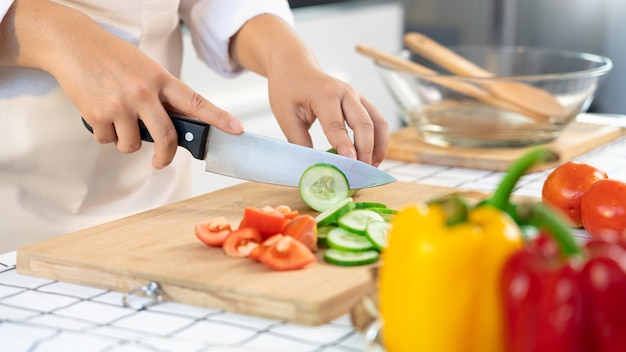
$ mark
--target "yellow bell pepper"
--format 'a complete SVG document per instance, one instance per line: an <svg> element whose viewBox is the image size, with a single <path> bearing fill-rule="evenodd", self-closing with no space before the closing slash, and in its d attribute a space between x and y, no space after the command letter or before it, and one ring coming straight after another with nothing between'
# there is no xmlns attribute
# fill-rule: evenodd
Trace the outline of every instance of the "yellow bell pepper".
<svg viewBox="0 0 626 352"><path fill-rule="evenodd" d="M388 352L404 352L427 351L500 352L504 349L503 321L499 283L500 275L506 259L516 250L522 246L522 234L516 223L508 214L490 206L480 206L470 211L466 221L451 225L447 224L448 217L441 205L436 203L430 205L422 204L409 207L398 212L395 216L380 271L379 291L384 343Z"/></svg>
<svg viewBox="0 0 626 352"><path fill-rule="evenodd" d="M526 171L539 162L554 162L559 156L551 150L540 148L528 152L513 164L492 196L471 209L464 202L459 206L458 198L452 197L428 203L410 206L398 212L394 217L380 270L379 283L380 312L383 325L382 337L386 350L390 352L499 352L504 350L504 322L503 299L500 293L500 283L502 271L508 258L523 246L523 235L519 224L523 224L515 206L509 199L516 182Z"/></svg>

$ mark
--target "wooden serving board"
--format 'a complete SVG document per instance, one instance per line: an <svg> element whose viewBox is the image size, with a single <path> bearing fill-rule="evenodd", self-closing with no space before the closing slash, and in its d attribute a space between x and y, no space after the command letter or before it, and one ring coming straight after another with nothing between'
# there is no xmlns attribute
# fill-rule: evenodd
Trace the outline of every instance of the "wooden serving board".
<svg viewBox="0 0 626 352"><path fill-rule="evenodd" d="M239 224L245 206L287 205L304 213L313 212L302 202L297 189L248 182L97 226L24 247L17 251L17 273L129 293L151 281L159 284L167 300L288 321L308 325L324 324L350 311L351 307L375 288L370 276L371 266L345 268L324 263L319 252L317 262L302 270L278 273L251 259L227 257L220 248L211 248L201 243L194 235L194 225L215 216L224 216L233 224ZM397 182L383 186L359 191L354 197L356 201L368 200L382 202L396 208L453 192L458 190L444 187Z"/></svg>
<svg viewBox="0 0 626 352"><path fill-rule="evenodd" d="M500 171L506 170L512 162L524 154L532 147L520 148L469 148L450 146L446 148L425 143L413 128L405 127L393 133L390 138L390 143L387 156L390 159L419 163ZM532 171L544 170L596 148L623 135L626 130L619 127L574 123L568 127L558 139L548 144L552 148L560 155L560 160L556 163L539 165Z"/></svg>

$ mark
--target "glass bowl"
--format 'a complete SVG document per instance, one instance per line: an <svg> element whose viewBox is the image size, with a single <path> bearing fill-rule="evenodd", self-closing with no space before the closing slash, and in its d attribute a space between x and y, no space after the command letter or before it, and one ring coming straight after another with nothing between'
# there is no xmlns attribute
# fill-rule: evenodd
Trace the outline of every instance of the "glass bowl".
<svg viewBox="0 0 626 352"><path fill-rule="evenodd" d="M551 142L556 139L578 114L588 110L601 79L613 68L610 58L586 53L528 47L458 46L450 49L492 73L491 77L464 77L453 75L419 56L405 50L398 55L429 68L433 74L408 73L377 62L376 67L396 103L402 118L406 124L416 129L422 139L427 143L442 146L457 146L478 148L501 147L523 147ZM561 113L538 115L513 102L498 96L498 82L513 82L517 84L532 86L551 94L562 107Z"/></svg>

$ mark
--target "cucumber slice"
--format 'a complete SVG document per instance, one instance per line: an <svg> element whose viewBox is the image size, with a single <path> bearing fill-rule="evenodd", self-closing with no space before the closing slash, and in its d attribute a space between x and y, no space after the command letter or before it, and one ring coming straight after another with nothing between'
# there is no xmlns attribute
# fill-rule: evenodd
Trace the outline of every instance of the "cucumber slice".
<svg viewBox="0 0 626 352"><path fill-rule="evenodd" d="M318 247L328 247L327 240L328 233L333 229L337 227L333 225L325 225L323 226L318 226L317 231L317 241Z"/></svg>
<svg viewBox="0 0 626 352"><path fill-rule="evenodd" d="M380 255L378 251L372 250L361 252L349 252L337 250L332 248L324 251L324 260L329 263L341 266L352 266L365 265L375 263L379 260Z"/></svg>
<svg viewBox="0 0 626 352"><path fill-rule="evenodd" d="M365 237L348 231L340 227L336 227L329 232L327 236L327 244L332 248L339 250L351 252L358 252L370 250L374 249L373 244Z"/></svg>
<svg viewBox="0 0 626 352"><path fill-rule="evenodd" d="M393 217L396 213L397 211L393 209L387 208L367 208L380 214L382 218L386 221L391 221Z"/></svg>
<svg viewBox="0 0 626 352"><path fill-rule="evenodd" d="M349 197L343 199L336 203L324 211L317 215L315 219L317 223L318 229L323 226L329 225L337 223L340 217L348 213L354 209L354 203L353 198Z"/></svg>
<svg viewBox="0 0 626 352"><path fill-rule="evenodd" d="M396 210L388 208L373 207L371 208L366 208L368 209L378 213L382 215L383 214L395 214L396 212Z"/></svg>
<svg viewBox="0 0 626 352"><path fill-rule="evenodd" d="M387 246L388 240L388 234L391 228L392 224L388 222L372 222L367 225L366 232L366 237L373 245L376 249L380 251L384 250Z"/></svg>
<svg viewBox="0 0 626 352"><path fill-rule="evenodd" d="M384 209L388 207L384 204L377 202L368 202L362 201L364 202L356 202L355 204L355 208L358 209L378 208Z"/></svg>
<svg viewBox="0 0 626 352"><path fill-rule="evenodd" d="M339 226L351 232L361 235L365 235L366 231L367 225L372 222L381 222L385 221L383 217L378 213L372 210L368 209L355 209L340 217L338 221Z"/></svg>
<svg viewBox="0 0 626 352"><path fill-rule="evenodd" d="M333 165L324 163L318 163L312 165L305 170L301 176L299 184L299 188L300 194L304 202L313 209L319 212L323 212L341 200L349 197L349 184L345 175L340 169Z"/></svg>

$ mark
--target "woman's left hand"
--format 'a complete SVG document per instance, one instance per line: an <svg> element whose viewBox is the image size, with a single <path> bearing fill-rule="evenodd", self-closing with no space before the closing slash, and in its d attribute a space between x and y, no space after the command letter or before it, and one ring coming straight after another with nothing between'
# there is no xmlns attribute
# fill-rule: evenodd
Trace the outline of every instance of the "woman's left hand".
<svg viewBox="0 0 626 352"><path fill-rule="evenodd" d="M231 44L232 57L243 66L268 78L270 104L278 122L289 142L312 147L312 142L309 130L317 118L332 147L341 155L354 158L378 167L386 155L388 144L388 123L378 110L351 86L327 74L320 69L312 53L285 22L273 15L261 15L249 20L234 38ZM353 130L353 142L348 130Z"/></svg>
<svg viewBox="0 0 626 352"><path fill-rule="evenodd" d="M375 166L379 165L385 157L388 143L388 124L380 112L357 91L349 85L328 75L316 68L310 67L289 72L287 71L276 77L269 77L269 85L270 103L283 132L290 142L308 146L312 146L309 130L317 117L330 144L339 154L357 159ZM353 131L354 143L349 135L348 128Z"/></svg>

